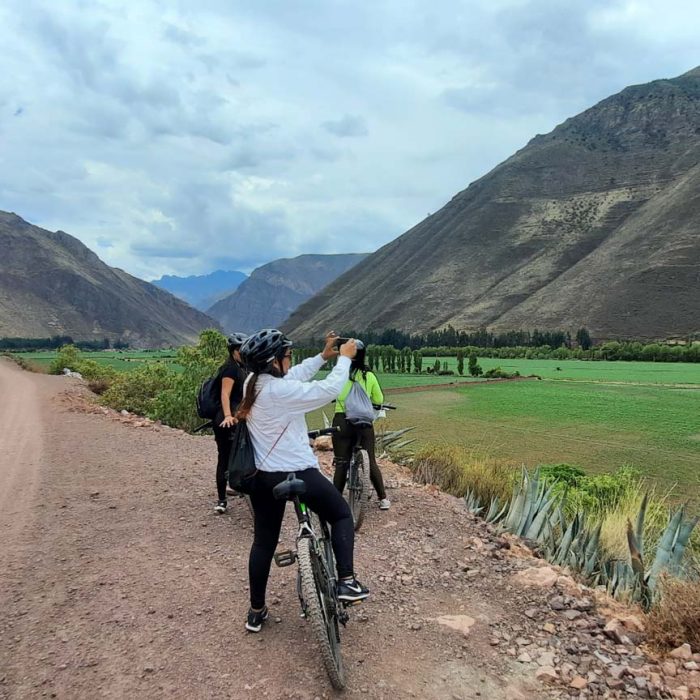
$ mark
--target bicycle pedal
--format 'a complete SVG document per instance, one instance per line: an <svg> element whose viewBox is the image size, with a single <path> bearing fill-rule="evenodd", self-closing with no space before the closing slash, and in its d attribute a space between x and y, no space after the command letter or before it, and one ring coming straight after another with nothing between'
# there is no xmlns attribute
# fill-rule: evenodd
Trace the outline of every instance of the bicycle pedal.
<svg viewBox="0 0 700 700"><path fill-rule="evenodd" d="M362 600L358 600L356 601L341 601L342 605L347 608L348 607L354 606L361 605L363 601Z"/></svg>
<svg viewBox="0 0 700 700"><path fill-rule="evenodd" d="M278 552L274 554L274 560L277 566L281 567L285 567L294 564L297 558L296 552L291 550L285 550L287 551Z"/></svg>

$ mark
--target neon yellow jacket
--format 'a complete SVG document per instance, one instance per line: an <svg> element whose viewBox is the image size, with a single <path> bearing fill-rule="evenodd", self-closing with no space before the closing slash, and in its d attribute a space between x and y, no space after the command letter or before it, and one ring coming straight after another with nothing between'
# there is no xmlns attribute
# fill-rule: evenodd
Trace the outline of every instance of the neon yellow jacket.
<svg viewBox="0 0 700 700"><path fill-rule="evenodd" d="M373 372L369 371L366 372L366 380L363 376L362 372L358 370L354 374L354 381L360 384L370 398L373 404L381 404L384 400L383 394L377 379ZM353 380L348 380L342 390L336 401L335 413L345 413L345 400L349 393L352 386Z"/></svg>

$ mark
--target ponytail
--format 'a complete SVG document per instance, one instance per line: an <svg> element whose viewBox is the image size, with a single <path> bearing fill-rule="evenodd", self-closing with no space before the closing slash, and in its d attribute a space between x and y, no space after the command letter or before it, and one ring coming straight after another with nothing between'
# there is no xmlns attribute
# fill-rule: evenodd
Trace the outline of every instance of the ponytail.
<svg viewBox="0 0 700 700"><path fill-rule="evenodd" d="M256 373L251 373L246 379L244 386L244 396L240 404L236 413L236 418L239 420L245 420L248 416L257 396L256 391L256 384L259 375Z"/></svg>

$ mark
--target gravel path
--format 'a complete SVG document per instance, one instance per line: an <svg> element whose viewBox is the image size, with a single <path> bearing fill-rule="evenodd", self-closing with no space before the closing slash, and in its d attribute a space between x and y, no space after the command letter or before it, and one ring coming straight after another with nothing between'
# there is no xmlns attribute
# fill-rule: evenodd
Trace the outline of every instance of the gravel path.
<svg viewBox="0 0 700 700"><path fill-rule="evenodd" d="M333 698L308 628L299 616L293 568L273 569L269 591L271 621L258 636L245 633L243 626L247 605L247 556L252 536L251 517L243 502L234 502L226 516L213 514L215 441L112 414L85 412L85 390L77 380L27 373L0 359L0 567L0 698ZM539 564L468 514L458 500L430 489L411 486L396 467L385 465L393 509L384 513L373 507L356 542L357 572L373 591L369 601L353 610L342 640L348 683L343 698L531 699L571 692L544 686L534 676L542 664L518 662L513 653L517 635L531 645L548 643L542 625L550 611L530 617L532 604L545 606L550 591L518 583L513 572ZM293 513L288 509L281 547L293 543ZM564 641L575 623L556 619L557 637Z"/></svg>

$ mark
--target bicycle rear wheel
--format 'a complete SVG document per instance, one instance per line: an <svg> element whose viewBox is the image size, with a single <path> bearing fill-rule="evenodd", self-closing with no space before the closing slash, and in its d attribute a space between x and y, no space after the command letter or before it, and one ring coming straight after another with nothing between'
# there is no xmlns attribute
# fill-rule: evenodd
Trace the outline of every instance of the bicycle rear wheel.
<svg viewBox="0 0 700 700"><path fill-rule="evenodd" d="M338 621L338 603L331 585L324 563L316 552L312 538L305 537L298 540L297 547L301 592L303 599L306 618L311 624L314 635L319 645L324 666L333 687L338 690L345 689L345 678L340 646L340 637Z"/></svg>
<svg viewBox="0 0 700 700"><path fill-rule="evenodd" d="M353 519L355 532L360 529L366 513L371 492L371 484L369 474L369 456L366 450L357 450L354 454L349 468L348 481L348 501Z"/></svg>

